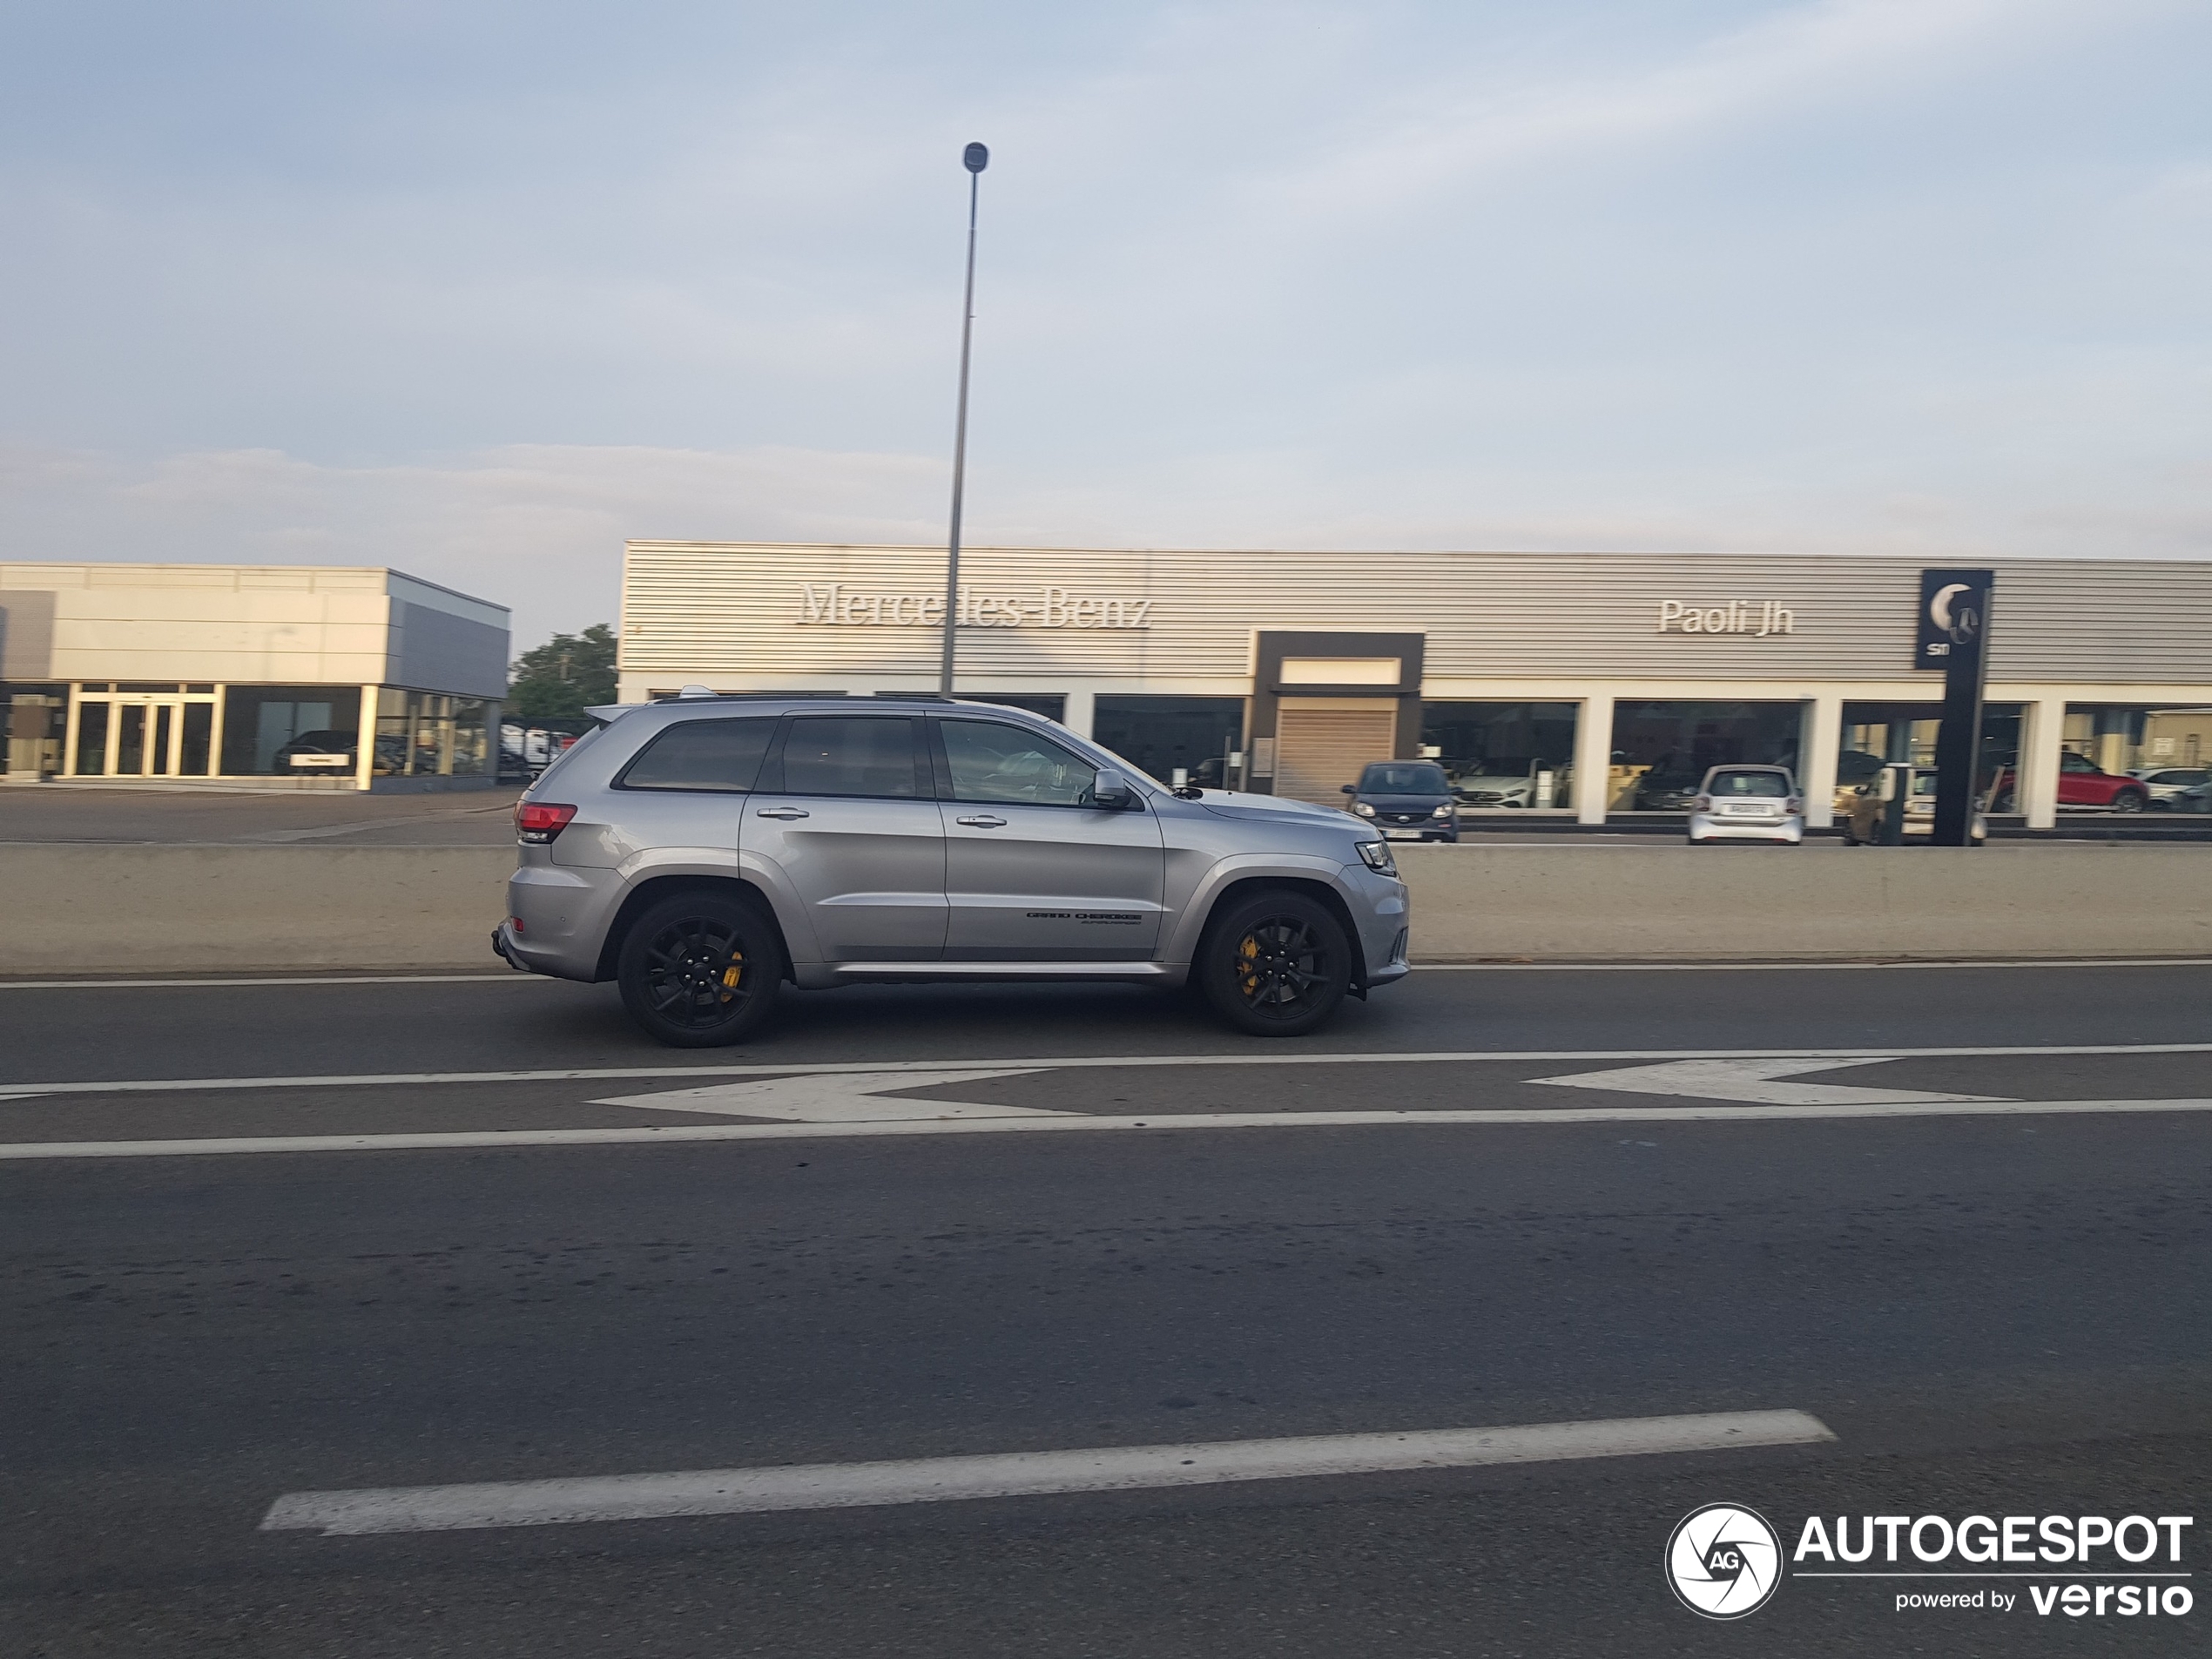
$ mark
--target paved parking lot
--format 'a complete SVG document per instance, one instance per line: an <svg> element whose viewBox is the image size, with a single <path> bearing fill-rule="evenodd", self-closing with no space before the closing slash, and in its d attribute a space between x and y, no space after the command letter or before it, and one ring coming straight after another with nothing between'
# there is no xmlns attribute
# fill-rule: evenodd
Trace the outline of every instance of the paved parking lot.
<svg viewBox="0 0 2212 1659"><path fill-rule="evenodd" d="M363 794L357 792L280 792L191 787L150 789L51 783L0 787L0 842L88 842L121 844L492 845L513 842L512 804L521 792L518 786L419 794Z"/></svg>

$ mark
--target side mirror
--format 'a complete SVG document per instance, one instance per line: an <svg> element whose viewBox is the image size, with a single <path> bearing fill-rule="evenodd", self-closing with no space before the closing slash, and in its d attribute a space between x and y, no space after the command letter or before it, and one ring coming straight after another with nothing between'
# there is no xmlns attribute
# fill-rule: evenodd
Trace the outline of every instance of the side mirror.
<svg viewBox="0 0 2212 1659"><path fill-rule="evenodd" d="M1096 773L1092 792L1095 805L1107 808L1120 808L1131 804L1133 794L1127 779L1121 772L1104 768Z"/></svg>
<svg viewBox="0 0 2212 1659"><path fill-rule="evenodd" d="M1340 792L1348 795L1353 795L1358 792L1357 786L1349 784L1340 786Z"/></svg>

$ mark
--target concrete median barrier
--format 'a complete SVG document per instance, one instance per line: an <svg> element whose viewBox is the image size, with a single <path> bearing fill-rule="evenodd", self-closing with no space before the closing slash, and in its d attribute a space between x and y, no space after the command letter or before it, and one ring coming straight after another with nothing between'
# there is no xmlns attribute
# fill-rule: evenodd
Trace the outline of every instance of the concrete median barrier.
<svg viewBox="0 0 2212 1659"><path fill-rule="evenodd" d="M1579 846L1406 846L1399 858L1413 893L1416 960L1444 961L1504 957L1605 961L1797 960L1892 958L2212 956L2212 848L2067 844L2000 845L1972 849L1642 846L1593 842Z"/></svg>
<svg viewBox="0 0 2212 1659"><path fill-rule="evenodd" d="M1642 961L2212 956L2212 854L2203 848L2006 844L1981 849L1687 848L1592 841L1580 846L1487 844L1399 849L1413 897L1416 961ZM16 975L265 970L500 969L487 944L514 860L508 847L278 847L19 844L0 848L0 974Z"/></svg>

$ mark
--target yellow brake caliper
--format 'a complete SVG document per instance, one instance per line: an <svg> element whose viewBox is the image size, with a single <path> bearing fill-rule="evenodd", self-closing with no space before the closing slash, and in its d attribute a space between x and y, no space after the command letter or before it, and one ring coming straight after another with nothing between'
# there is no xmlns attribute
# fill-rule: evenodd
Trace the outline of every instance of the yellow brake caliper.
<svg viewBox="0 0 2212 1659"><path fill-rule="evenodd" d="M1238 970L1243 993L1249 997L1257 992L1259 983L1255 964L1259 949L1255 936L1248 934L1241 942L1238 951L1241 961Z"/></svg>
<svg viewBox="0 0 2212 1659"><path fill-rule="evenodd" d="M721 981L724 989L720 1000L725 1002L732 1000L742 976L742 955L734 955L731 963L725 969Z"/></svg>

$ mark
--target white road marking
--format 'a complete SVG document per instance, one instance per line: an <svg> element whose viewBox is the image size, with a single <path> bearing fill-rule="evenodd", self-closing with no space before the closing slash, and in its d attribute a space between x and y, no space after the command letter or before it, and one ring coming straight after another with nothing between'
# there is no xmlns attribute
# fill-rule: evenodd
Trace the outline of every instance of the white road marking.
<svg viewBox="0 0 2212 1659"><path fill-rule="evenodd" d="M1951 1102L1991 1102L2001 1096L1776 1081L1805 1072L1878 1063L1893 1056L1849 1059L1701 1059L1527 1080L1546 1085L1796 1106Z"/></svg>
<svg viewBox="0 0 2212 1659"><path fill-rule="evenodd" d="M352 975L197 979L0 980L0 990L37 989L180 988L286 986L334 986L374 984L427 984L476 982L564 983L539 975L508 970L487 974Z"/></svg>
<svg viewBox="0 0 2212 1659"><path fill-rule="evenodd" d="M1255 1049L1224 1055L1076 1055L1000 1059L987 1057L864 1062L759 1063L676 1067L625 1067L553 1069L57 1082L0 1083L0 1091L43 1094L185 1092L280 1088L329 1088L648 1079L692 1079L839 1074L932 1073L991 1067L1012 1070L1367 1064L1669 1062L1690 1059L1902 1059L1932 1057L2002 1057L2212 1053L2212 1042L2195 1043L1854 1049L1818 1047L1718 1050L1507 1051L1313 1053Z"/></svg>
<svg viewBox="0 0 2212 1659"><path fill-rule="evenodd" d="M2027 959L1892 961L1874 960L1653 962L1414 961L1415 972L1521 972L1623 973L1911 970L2050 969L2202 967L2212 966L2212 958L2164 957L2143 959Z"/></svg>
<svg viewBox="0 0 2212 1659"><path fill-rule="evenodd" d="M1461 972L1527 973L1531 972L1622 973L2024 969L2069 969L2109 968L2212 967L2212 958L2150 958L2141 959L1669 962L1416 962L1417 973ZM201 988L266 986L334 986L374 984L499 982L568 985L574 981L507 969L482 974L421 974L180 979L177 978L26 980L0 979L0 991L17 989Z"/></svg>
<svg viewBox="0 0 2212 1659"><path fill-rule="evenodd" d="M1037 1108L948 1101L889 1098L886 1090L926 1086L922 1079L906 1076L889 1080L843 1074L732 1082L691 1089L604 1098L590 1103L654 1109L721 1114L806 1123L872 1122L925 1119L1022 1116L1062 1116L1071 1115ZM949 1084L1035 1075L1035 1068L932 1073L926 1085Z"/></svg>
<svg viewBox="0 0 2212 1659"><path fill-rule="evenodd" d="M260 1530L314 1530L325 1536L465 1529L880 1506L1083 1492L1128 1490L1833 1442L1836 1437L1818 1419L1799 1411L1765 1411L1403 1433L1369 1433L850 1463L737 1468L415 1487L294 1493L278 1497L260 1523Z"/></svg>
<svg viewBox="0 0 2212 1659"><path fill-rule="evenodd" d="M1898 1104L1784 1106L1751 1104L1639 1108L1584 1108L1179 1114L1109 1117L1078 1113L816 1123L673 1125L592 1129L0 1143L0 1162L360 1151L469 1150L686 1143L770 1141L927 1135L1441 1127L1479 1125L1547 1126L1629 1123L1655 1127L1670 1123L2001 1116L2150 1115L2212 1110L2212 1099L2093 1099L2070 1101L1912 1102Z"/></svg>

